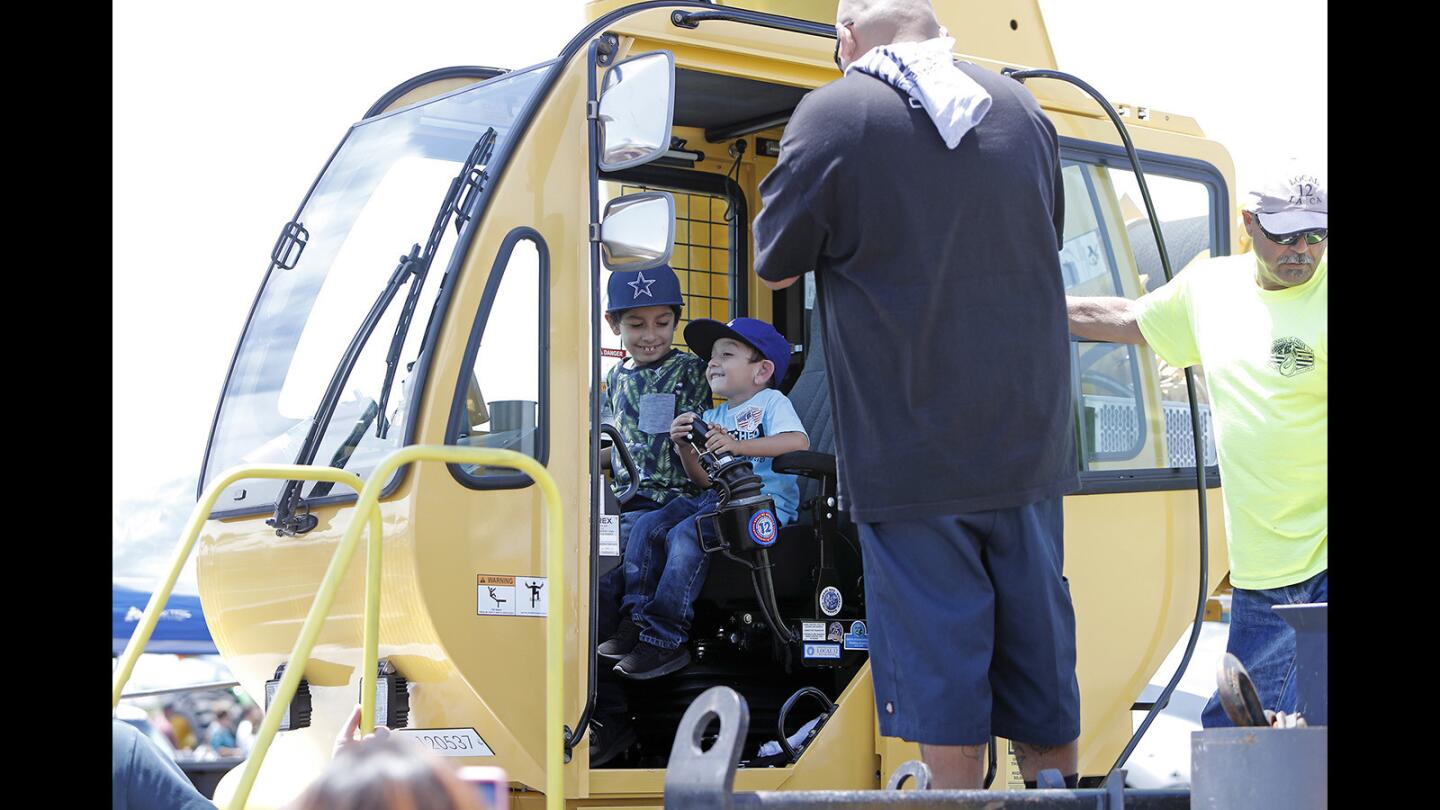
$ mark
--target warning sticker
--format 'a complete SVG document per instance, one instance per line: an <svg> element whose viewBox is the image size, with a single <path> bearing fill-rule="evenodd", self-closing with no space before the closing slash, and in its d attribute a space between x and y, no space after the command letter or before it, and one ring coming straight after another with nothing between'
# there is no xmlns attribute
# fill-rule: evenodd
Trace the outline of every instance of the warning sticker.
<svg viewBox="0 0 1440 810"><path fill-rule="evenodd" d="M545 577L518 577L516 616L537 616L544 617L548 610L548 589Z"/></svg>
<svg viewBox="0 0 1440 810"><path fill-rule="evenodd" d="M822 641L826 640L826 624L823 622L802 622L802 641Z"/></svg>
<svg viewBox="0 0 1440 810"><path fill-rule="evenodd" d="M601 556L616 556L620 555L619 530L619 515L600 514L599 527L598 551Z"/></svg>
<svg viewBox="0 0 1440 810"><path fill-rule="evenodd" d="M841 649L839 644L827 643L804 643L803 658L815 658L838 659L841 657Z"/></svg>
<svg viewBox="0 0 1440 810"><path fill-rule="evenodd" d="M497 615L512 616L516 614L515 589L515 576L486 575L480 574L478 578L477 595L477 615Z"/></svg>

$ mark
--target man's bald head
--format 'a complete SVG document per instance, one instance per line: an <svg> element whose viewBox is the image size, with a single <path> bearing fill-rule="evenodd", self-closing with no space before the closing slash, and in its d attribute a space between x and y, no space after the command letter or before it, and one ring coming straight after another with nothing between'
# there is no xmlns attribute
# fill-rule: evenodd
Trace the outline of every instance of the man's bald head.
<svg viewBox="0 0 1440 810"><path fill-rule="evenodd" d="M843 63L847 65L872 48L898 42L917 42L941 36L940 27L930 0L840 0L837 9L837 31L840 43L839 55Z"/></svg>
<svg viewBox="0 0 1440 810"><path fill-rule="evenodd" d="M840 0L837 9L837 22L851 21L856 29L863 32L862 36L868 40L876 40L875 44L888 44L892 42L919 41L939 36L939 26L931 0Z"/></svg>

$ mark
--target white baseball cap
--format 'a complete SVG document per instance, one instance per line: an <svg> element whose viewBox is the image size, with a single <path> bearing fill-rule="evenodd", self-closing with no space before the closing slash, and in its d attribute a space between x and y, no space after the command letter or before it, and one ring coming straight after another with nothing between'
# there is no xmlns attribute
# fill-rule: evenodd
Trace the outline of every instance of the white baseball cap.
<svg viewBox="0 0 1440 810"><path fill-rule="evenodd" d="M1289 171L1264 183L1261 187L1250 192L1254 199L1247 208L1256 214L1263 229L1275 235L1328 227L1328 210L1327 193L1324 183L1315 173Z"/></svg>

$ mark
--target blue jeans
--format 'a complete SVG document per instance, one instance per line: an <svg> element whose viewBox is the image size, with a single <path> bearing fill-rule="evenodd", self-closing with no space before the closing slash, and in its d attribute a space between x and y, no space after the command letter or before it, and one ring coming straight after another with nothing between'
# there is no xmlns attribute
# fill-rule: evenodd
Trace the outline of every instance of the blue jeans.
<svg viewBox="0 0 1440 810"><path fill-rule="evenodd" d="M598 589L596 645L614 636L618 626L620 600L624 586L624 563L620 564L599 578ZM596 719L602 722L625 722L621 719L628 715L628 706L623 690L612 670L613 662L595 661L597 686L594 712ZM661 507L649 498L637 495L620 515L619 524L620 547L623 555L635 523L646 514Z"/></svg>
<svg viewBox="0 0 1440 810"><path fill-rule="evenodd" d="M1230 628L1226 650L1236 657L1246 669L1256 688L1264 708L1293 714L1297 702L1295 680L1296 635L1294 630L1270 608L1276 605L1328 602L1328 570L1293 585L1261 590L1233 589ZM1202 713L1201 721L1204 728L1228 727L1233 725L1220 704L1217 691L1208 701Z"/></svg>
<svg viewBox="0 0 1440 810"><path fill-rule="evenodd" d="M661 509L645 513L631 528L624 554L624 595L621 600L620 617L629 617L641 627L640 640L667 649L676 649L688 639L690 623L693 618L693 604L708 571L709 557L702 549L693 518L698 514L711 511L717 502L716 493L708 490L697 496L676 498ZM706 520L702 530L707 538L714 538L714 527Z"/></svg>

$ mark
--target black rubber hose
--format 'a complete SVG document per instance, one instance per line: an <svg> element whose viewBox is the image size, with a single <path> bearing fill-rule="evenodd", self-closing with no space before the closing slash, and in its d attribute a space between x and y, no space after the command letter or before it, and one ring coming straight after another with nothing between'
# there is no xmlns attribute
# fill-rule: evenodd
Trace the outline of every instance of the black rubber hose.
<svg viewBox="0 0 1440 810"><path fill-rule="evenodd" d="M807 686L799 689L784 702L777 718L777 729L779 742L782 748L792 763L798 761L800 754L789 742L785 729L785 721L789 712L800 698L808 696L817 698L823 704L825 718L813 729L813 733L817 733L834 713L835 705L821 690L812 686Z"/></svg>
<svg viewBox="0 0 1440 810"><path fill-rule="evenodd" d="M1192 368L1184 368L1194 439L1194 455L1199 509L1200 547L1199 589L1195 614L1189 639L1178 668L1133 735L1105 778L1103 787L1115 772L1124 765L1161 709L1165 706L1188 666L1198 640L1208 594L1208 518L1206 498L1204 454L1195 384ZM1174 278L1160 225L1136 151L1126 129L1110 103L1095 89L1077 77L1058 71L1043 69L1017 71L1006 69L1003 73L1020 82L1030 78L1051 78L1071 83L1095 99L1118 130L1131 163L1147 210L1167 283Z"/></svg>

